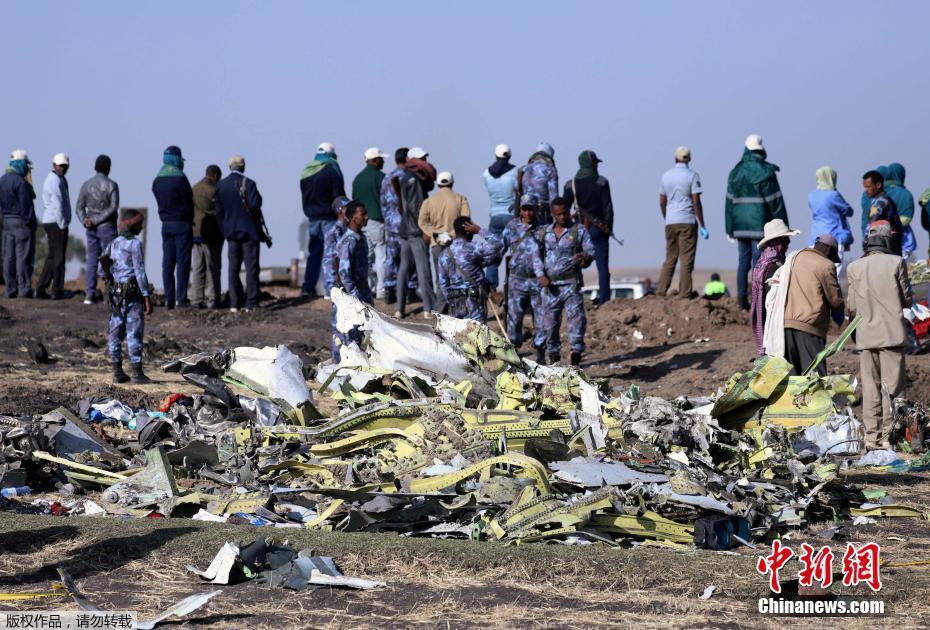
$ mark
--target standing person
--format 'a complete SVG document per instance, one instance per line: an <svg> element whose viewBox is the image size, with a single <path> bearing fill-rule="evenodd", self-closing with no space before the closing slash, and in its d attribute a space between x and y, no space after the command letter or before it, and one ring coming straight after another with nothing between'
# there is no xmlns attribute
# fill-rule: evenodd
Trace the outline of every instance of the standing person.
<svg viewBox="0 0 930 630"><path fill-rule="evenodd" d="M490 217L488 230L492 234L500 238L506 226L514 216L517 204L518 188L518 171L510 161L511 155L510 147L505 144L500 144L495 147L495 161L483 173L484 183L489 195L490 205ZM489 285L492 289L496 289L499 284L498 266L491 266L484 271Z"/></svg>
<svg viewBox="0 0 930 630"><path fill-rule="evenodd" d="M368 281L370 273L369 262L368 243L363 231L369 219L364 205L357 201L352 201L344 206L344 212L347 222L346 231L337 244L338 271L336 285L348 294L369 305L373 304L373 295ZM337 306L333 304L332 314L333 340L332 354L334 362L339 362L340 358L339 348L350 343L359 343L362 339L357 327L344 334L336 329Z"/></svg>
<svg viewBox="0 0 930 630"><path fill-rule="evenodd" d="M541 225L551 223L550 208L550 202L558 196L558 173L554 159L554 149L549 143L541 142L537 146L535 151L530 157L518 177L518 181L521 185L522 193L534 194L538 201L538 214L537 219Z"/></svg>
<svg viewBox="0 0 930 630"><path fill-rule="evenodd" d="M326 232L336 220L332 210L332 204L337 197L345 196L344 180L333 144L324 141L318 147L314 158L304 168L301 174L300 185L304 215L309 219L308 257L306 261L305 274L301 295L306 298L319 297L316 292L316 286L319 280L323 250L323 239Z"/></svg>
<svg viewBox="0 0 930 630"><path fill-rule="evenodd" d="M730 172L728 178L725 208L725 230L728 238L737 240L739 260L737 275L737 295L740 309L748 311L750 307L747 289L747 277L759 258L758 244L763 235L763 225L774 219L779 219L789 225L785 204L777 178L778 166L767 162L767 153L763 145L762 137L752 133L746 140L742 158Z"/></svg>
<svg viewBox="0 0 930 630"><path fill-rule="evenodd" d="M609 242L613 232L614 213L608 180L598 173L598 164L602 162L592 150L585 150L578 156L579 169L573 179L566 182L563 195L570 206L574 203L578 211L579 218L583 224L594 248L594 260L597 268L599 289L597 304L603 304L611 299L609 259Z"/></svg>
<svg viewBox="0 0 930 630"><path fill-rule="evenodd" d="M660 183L659 204L665 224L666 258L661 271L657 295L664 296L668 291L677 262L681 258L681 268L679 278L679 297L686 298L697 297L697 293L693 291L692 274L693 272L699 233L702 239L709 239L709 233L705 226L701 201L702 188L699 175L690 168L691 152L688 147L680 146L675 150L675 166L664 174Z"/></svg>
<svg viewBox="0 0 930 630"><path fill-rule="evenodd" d="M367 148L364 154L366 165L355 177L352 184L352 197L364 205L369 216L364 231L368 244L370 260L369 265L370 274L369 285L374 287L374 291L378 299L384 299L384 270L386 250L386 235L384 217L380 199L382 183L385 177L383 171L386 155L377 147Z"/></svg>
<svg viewBox="0 0 930 630"><path fill-rule="evenodd" d="M325 298L329 300L332 287L337 285L338 279L338 269L339 261L337 255L337 247L339 242L346 233L348 221L345 215L345 207L351 202L346 196L340 196L332 204L337 217L336 222L329 228L324 236L324 249L322 261L322 267Z"/></svg>
<svg viewBox="0 0 930 630"><path fill-rule="evenodd" d="M95 160L95 175L83 183L80 189L75 209L76 214L85 229L87 259L85 277L85 305L92 305L97 299L97 278L103 274L98 259L117 235L117 219L120 200L118 184L109 177L112 165L111 158L102 153Z"/></svg>
<svg viewBox="0 0 930 630"><path fill-rule="evenodd" d="M419 227L419 217L422 205L436 182L436 168L425 159L429 156L422 148L414 147L409 150L403 173L392 180L392 185L399 198L399 204L402 212L399 233L401 240L401 252L398 279L398 308L394 316L400 318L405 317L405 307L407 302L408 282L411 272L414 266L419 280L419 292L423 302L423 315L427 320L436 306L436 297L432 288L429 251L426 237Z"/></svg>
<svg viewBox="0 0 930 630"><path fill-rule="evenodd" d="M134 383L142 384L151 382L142 370L144 325L145 315L151 315L153 310L145 268L141 243L137 237L143 229L143 214L137 210L128 209L123 212L119 225L119 235L108 246L100 260L107 280L107 300L110 311L108 327L108 348L112 363L112 375L115 383L123 383L130 380ZM125 338L129 355L131 377L126 375L122 367L122 343Z"/></svg>
<svg viewBox="0 0 930 630"><path fill-rule="evenodd" d="M853 209L836 189L837 172L830 166L822 166L816 170L816 190L810 193L808 199L810 209L812 213L811 236L808 246L813 246L816 240L814 234L831 234L836 239L839 246L838 251L840 262L837 270L839 276L845 251L849 251L851 244L855 241L846 218L853 216Z"/></svg>
<svg viewBox="0 0 930 630"><path fill-rule="evenodd" d="M43 210L42 222L48 241L48 252L36 291L36 297L43 298L62 299L66 297L63 291L69 227L72 215L68 181L65 176L69 168L69 157L63 153L58 153L53 158L52 170L44 181L43 188Z"/></svg>
<svg viewBox="0 0 930 630"><path fill-rule="evenodd" d="M221 270L222 264L223 234L217 218L215 200L217 185L221 178L221 171L218 165L209 165L206 169L205 176L192 187L194 210L192 261L192 282L193 302L200 308L220 309L221 293Z"/></svg>
<svg viewBox="0 0 930 630"><path fill-rule="evenodd" d="M870 222L870 216L871 200L867 192L863 190L860 201L861 211L861 225L863 249L864 251ZM883 187L884 187L884 181L888 174L888 166L881 165L876 167L873 171L869 171L869 173L875 172L881 175Z"/></svg>
<svg viewBox="0 0 930 630"><path fill-rule="evenodd" d="M582 269L588 267L594 259L595 248L586 228L577 222L573 222L569 210L571 204L567 199L555 198L551 203L552 223L545 228L543 235L544 263L545 275L539 281L542 291L547 339L546 346L550 364L555 364L561 360L561 341L560 332L563 309L567 318L571 365L578 366L585 348L584 337L587 323L582 292Z"/></svg>
<svg viewBox="0 0 930 630"><path fill-rule="evenodd" d="M837 240L830 234L823 234L818 237L813 247L798 252L791 266L787 289L784 318L785 336L785 358L793 365L792 374L801 375L813 362L816 357L826 346L826 338L832 316L838 324L843 322L844 301L838 282L834 265L839 261ZM817 369L820 376L827 376L826 364L822 360Z"/></svg>
<svg viewBox="0 0 930 630"><path fill-rule="evenodd" d="M31 181L30 174L33 166L24 150L14 150L11 154L9 164L0 180L0 206L3 218L3 247L5 294L7 298L33 298L33 293L31 279L33 274L37 223L34 206L35 193Z"/></svg>
<svg viewBox="0 0 930 630"><path fill-rule="evenodd" d="M163 164L151 187L157 203L159 217L162 223L161 231L163 255L162 264L162 274L167 310L173 310L175 306L186 307L190 305L188 297L188 284L190 275L193 240L192 228L194 216L193 195L191 186L183 170L185 162L180 148L173 145L166 148L163 154Z"/></svg>
<svg viewBox="0 0 930 630"><path fill-rule="evenodd" d="M507 332L510 342L518 349L523 343L523 320L527 307L531 311L534 327L533 345L536 351L536 362L545 365L546 329L545 325L542 292L539 281L545 274L538 237L537 202L535 196L530 193L526 193L521 197L519 217L512 219L504 230L503 238L507 251L506 278L507 294Z"/></svg>
<svg viewBox="0 0 930 630"><path fill-rule="evenodd" d="M758 355L775 352L780 356L784 354L783 344L784 334L783 303L776 323L780 340L779 349L765 347L765 334L768 317L766 302L770 290L774 288L771 281L776 272L786 263L787 250L790 244L790 237L800 234L800 230L791 230L781 219L774 219L764 225L764 237L760 240L758 246L761 255L752 270L750 319Z"/></svg>
<svg viewBox="0 0 930 630"><path fill-rule="evenodd" d="M884 177L877 169L864 174L863 179L864 194L868 197L868 209L864 212L868 226L877 221L887 221L892 229L892 247L898 255L902 255L902 245L903 227L894 203L884 190Z"/></svg>
<svg viewBox="0 0 930 630"><path fill-rule="evenodd" d="M403 173L407 158L408 148L402 147L394 151L395 167L382 181L380 191L380 206L383 214L386 234L385 260L383 273L384 299L388 305L396 303L397 297L396 287L401 245L401 240L399 234L401 219L398 197L393 188L393 181ZM413 273L410 280L416 277Z"/></svg>
<svg viewBox="0 0 930 630"><path fill-rule="evenodd" d="M259 299L260 251L262 236L260 224L257 218L261 216L262 197L255 182L244 175L245 159L239 155L233 155L228 162L230 173L217 184L215 196L216 215L228 248L228 280L231 312L235 313L242 307L247 313L257 307ZM246 280L246 290L244 295L239 273L244 261Z"/></svg>
<svg viewBox="0 0 930 630"><path fill-rule="evenodd" d="M911 226L915 211L914 196L904 185L906 173L904 166L896 162L888 164L884 185L885 193L893 202L897 210L898 216L902 225L902 255L906 260L917 248L916 239Z"/></svg>
<svg viewBox="0 0 930 630"><path fill-rule="evenodd" d="M856 330L856 343L860 353L860 375L862 386L863 423L866 431L865 449L890 448L889 434L893 420L891 404L895 398L903 395L905 387L905 348L907 336L901 309L911 306L911 290L906 263L894 250L892 244L892 232L888 223L881 221L872 224L867 235L865 255L848 266L847 275L849 286L847 305L850 320L858 314L864 317Z"/></svg>
<svg viewBox="0 0 930 630"><path fill-rule="evenodd" d="M435 195L423 201L418 218L418 226L423 235L423 240L430 249L431 257L431 268L433 272L433 289L436 300L436 311L445 312L446 301L439 282L439 259L442 252L450 243L454 234L454 222L457 218L470 216L470 207L466 197L453 191L454 177L452 173L445 171L438 174L437 181L439 189Z"/></svg>
<svg viewBox="0 0 930 630"><path fill-rule="evenodd" d="M504 246L500 238L492 234L483 234L483 240L476 244L473 240L474 235L482 233L481 227L472 222L469 216L458 216L453 223L454 239L451 244L443 250L438 262L439 270L439 285L446 298L450 315L462 319L470 319L483 323L487 320L487 296L489 287L484 268L500 262Z"/></svg>

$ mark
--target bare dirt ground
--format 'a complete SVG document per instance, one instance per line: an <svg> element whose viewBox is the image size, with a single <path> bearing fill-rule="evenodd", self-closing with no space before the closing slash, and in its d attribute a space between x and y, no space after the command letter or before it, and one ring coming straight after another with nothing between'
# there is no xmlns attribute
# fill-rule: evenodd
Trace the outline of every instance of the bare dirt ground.
<svg viewBox="0 0 930 630"><path fill-rule="evenodd" d="M250 528L182 520L133 520L29 516L0 513L0 592L47 590L58 565L70 571L90 600L102 607L151 613L192 592L209 589L183 570L186 563L205 567L224 541L270 536L332 555L347 574L385 580L389 587L373 592L319 591L297 594L252 583L220 588L225 592L180 625L217 627L525 627L529 626L758 627L922 627L929 612L930 568L924 565L884 570L885 588L874 597L867 588L831 588L831 595L885 600L885 617L829 619L763 617L756 612L756 601L766 593L766 581L754 571L757 553L744 548L739 553L683 552L645 545L629 549L535 545L504 547L495 544L413 539L387 534L350 534ZM243 345L286 344L310 366L328 355L330 304L322 300L305 303L283 296L250 313L158 309L146 322L146 364L154 383L143 387L110 385L105 336L106 314L103 305L83 306L78 298L65 302L0 299L0 414L42 414L60 405L71 406L83 397L107 393L130 403L151 406L170 392L194 390L175 375L159 372L157 365L186 353ZM589 312L588 350L582 367L609 381L617 394L637 383L645 394L667 397L709 394L753 360L755 353L749 327L731 299L713 303L650 297L636 301L618 301ZM882 519L879 524L846 528L850 541L880 541L884 560L930 560L930 528L926 520ZM886 489L901 503L930 510L930 474L853 474L849 481ZM909 397L930 401L930 356L908 357ZM829 362L830 372L856 373L858 357L848 348ZM0 602L0 609L75 609L66 599L13 605ZM53 362L37 366L26 350L32 339L45 344ZM793 548L815 537L825 524L796 534ZM708 601L697 597L711 583L718 589ZM846 543L830 541L839 558Z"/></svg>

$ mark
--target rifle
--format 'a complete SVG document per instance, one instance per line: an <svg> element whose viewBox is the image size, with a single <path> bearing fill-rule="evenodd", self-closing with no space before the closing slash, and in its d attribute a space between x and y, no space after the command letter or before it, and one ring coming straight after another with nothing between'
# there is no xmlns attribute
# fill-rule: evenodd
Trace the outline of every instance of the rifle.
<svg viewBox="0 0 930 630"><path fill-rule="evenodd" d="M503 301L502 310L505 322L508 321L509 313L509 290L510 264L511 254L509 253L504 257L505 275L503 286Z"/></svg>
<svg viewBox="0 0 930 630"><path fill-rule="evenodd" d="M624 242L616 237L611 228L602 220L594 216L588 211L582 208L579 204L577 194L575 190L575 181L573 178L572 183L572 190L574 206L577 214L584 221L586 226L592 224L602 232L606 234L621 246L624 246Z"/></svg>
<svg viewBox="0 0 930 630"><path fill-rule="evenodd" d="M246 187L247 179L243 174L239 190L241 200L246 210L258 226L260 233L260 241L264 243L270 248L272 247L272 239L264 218L261 208L251 208L248 203L246 193Z"/></svg>

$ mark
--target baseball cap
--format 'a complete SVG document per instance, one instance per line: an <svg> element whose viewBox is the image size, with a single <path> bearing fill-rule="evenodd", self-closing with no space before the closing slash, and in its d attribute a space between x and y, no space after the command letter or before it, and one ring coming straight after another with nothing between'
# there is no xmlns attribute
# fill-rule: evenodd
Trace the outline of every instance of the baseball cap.
<svg viewBox="0 0 930 630"><path fill-rule="evenodd" d="M521 208L529 206L535 208L538 206L538 198L536 194L532 193L524 193L520 198L520 206Z"/></svg>
<svg viewBox="0 0 930 630"><path fill-rule="evenodd" d="M413 147L408 150L407 157L417 159L422 159L427 158L428 154L423 148L419 147Z"/></svg>
<svg viewBox="0 0 930 630"><path fill-rule="evenodd" d="M364 157L366 161L380 158L384 159L388 156L377 147L371 147L366 149L364 153Z"/></svg>
<svg viewBox="0 0 930 630"><path fill-rule="evenodd" d="M245 159L243 156L236 154L229 158L228 165L231 170L235 170L245 167Z"/></svg>
<svg viewBox="0 0 930 630"><path fill-rule="evenodd" d="M760 150L764 150L763 141L761 135L757 134L750 134L746 139L745 146L748 150L753 151Z"/></svg>
<svg viewBox="0 0 930 630"><path fill-rule="evenodd" d="M510 147L506 144L498 144L495 148L495 157L500 158L509 158L511 155L511 151Z"/></svg>
<svg viewBox="0 0 930 630"><path fill-rule="evenodd" d="M678 146L675 151L675 160L682 162L689 162L691 159L691 151L689 147L685 146Z"/></svg>
<svg viewBox="0 0 930 630"><path fill-rule="evenodd" d="M335 199L331 205L332 210L337 213L343 208L350 203L351 200L345 196L340 196Z"/></svg>
<svg viewBox="0 0 930 630"><path fill-rule="evenodd" d="M62 153L57 153L53 158L52 165L69 165L69 158L66 154Z"/></svg>
<svg viewBox="0 0 930 630"><path fill-rule="evenodd" d="M325 153L331 155L335 155L335 149L332 143L327 142L323 142L318 145L317 150L318 153Z"/></svg>
<svg viewBox="0 0 930 630"><path fill-rule="evenodd" d="M452 185L454 182L454 177L452 173L447 171L443 171L438 174L437 180L437 184L441 186L448 185Z"/></svg>

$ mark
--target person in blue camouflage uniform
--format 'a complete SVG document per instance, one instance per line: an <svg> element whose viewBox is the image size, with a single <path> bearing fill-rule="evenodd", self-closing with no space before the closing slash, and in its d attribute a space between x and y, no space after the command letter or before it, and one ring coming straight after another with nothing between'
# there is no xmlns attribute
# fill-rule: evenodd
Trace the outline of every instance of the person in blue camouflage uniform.
<svg viewBox="0 0 930 630"><path fill-rule="evenodd" d="M507 334L512 344L518 348L523 343L523 318L528 306L532 313L534 328L534 346L536 350L537 362L544 363L546 335L541 287L538 280L545 275L537 232L539 229L536 216L538 202L535 195L528 193L521 196L519 217L512 219L504 229L503 239L506 246L507 268Z"/></svg>
<svg viewBox="0 0 930 630"><path fill-rule="evenodd" d="M334 284L350 295L368 304L373 304L373 293L369 284L369 251L367 239L362 231L368 221L368 215L365 206L357 201L351 201L343 209L347 223L346 231L338 243L336 249L336 257L338 261L337 276ZM339 348L350 343L360 343L362 338L360 331L354 329L345 334L339 332L336 328L336 317L337 309L334 303L332 311L333 338L332 347L333 360L337 363L340 359Z"/></svg>
<svg viewBox="0 0 930 630"><path fill-rule="evenodd" d="M467 216L459 216L454 222L455 239L440 255L438 276L440 287L446 297L450 316L484 322L487 318L486 296L489 288L483 268L500 263L504 247L503 240L489 232L485 232ZM484 239L476 244L472 238L478 233Z"/></svg>
<svg viewBox="0 0 930 630"><path fill-rule="evenodd" d="M561 358L561 344L560 331L563 309L566 315L572 365L579 365L585 347L584 338L587 323L581 288L582 280L581 269L589 266L594 259L594 245L587 230L579 223L572 223L567 200L558 196L551 203L553 223L544 229L542 241L544 256L545 275L541 280L547 337L546 349L551 363L557 363Z"/></svg>
<svg viewBox="0 0 930 630"><path fill-rule="evenodd" d="M336 251L337 245L347 230L347 221L343 210L351 201L345 196L339 196L334 200L332 207L338 219L324 234L324 245L322 261L322 268L324 283L324 295L328 300L332 288L336 280L338 269L338 261L336 257Z"/></svg>
<svg viewBox="0 0 930 630"><path fill-rule="evenodd" d="M380 193L380 201L385 224L386 240L386 250L384 266L384 275L385 303L390 304L396 303L396 288L400 257L401 243L399 235L401 216L398 199L392 185L393 178L403 175L407 156L408 148L403 147L395 150L395 159L396 167L382 181ZM417 286L417 278L414 270L408 281L408 288L414 290Z"/></svg>
<svg viewBox="0 0 930 630"><path fill-rule="evenodd" d="M554 160L554 150L552 146L544 142L538 145L535 152L531 155L521 174L522 192L536 196L538 205L537 220L541 225L551 223L550 208L551 201L558 196L558 173Z"/></svg>
<svg viewBox="0 0 930 630"><path fill-rule="evenodd" d="M114 383L124 383L130 380L134 383L146 383L150 382L142 370L144 316L153 313L149 290L149 284L145 271L141 241L136 237L142 230L144 217L141 212L134 210L125 210L118 226L119 236L112 241L101 256L100 260L107 278L107 290L110 313L108 324L108 349L112 363ZM122 343L125 338L131 365L131 378L122 370Z"/></svg>

